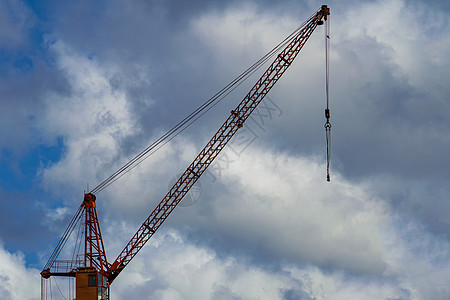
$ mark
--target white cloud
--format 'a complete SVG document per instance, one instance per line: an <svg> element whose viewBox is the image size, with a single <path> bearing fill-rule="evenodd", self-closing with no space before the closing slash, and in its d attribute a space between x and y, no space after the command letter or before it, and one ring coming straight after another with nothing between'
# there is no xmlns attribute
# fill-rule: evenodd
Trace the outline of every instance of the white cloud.
<svg viewBox="0 0 450 300"><path fill-rule="evenodd" d="M11 253L5 249L4 250L3 244L0 244L0 294L2 299L9 300L35 300L39 299L39 271L36 269L26 267L23 253L18 252L16 253Z"/></svg>
<svg viewBox="0 0 450 300"><path fill-rule="evenodd" d="M182 168L187 166L197 153L197 149L191 142L180 135L175 142L171 142L167 144L161 149L128 173L115 184L113 184L98 196L103 199L107 199L110 210L114 213L120 212L124 217L131 216L133 220L139 223L147 217L146 213L151 211L156 204L161 200L163 195L167 192L170 180L184 170Z"/></svg>
<svg viewBox="0 0 450 300"><path fill-rule="evenodd" d="M130 293L130 287L143 294L133 293L132 297L143 297L164 299L281 299L280 295L283 290L293 286L294 282L287 280L285 275L272 274L260 268L249 266L244 262L234 258L220 259L210 250L200 248L185 241L173 230L163 235L156 237L152 244L132 264L126 274L115 282L112 289L114 298L122 299L125 295Z"/></svg>
<svg viewBox="0 0 450 300"><path fill-rule="evenodd" d="M449 17L444 11L434 10L419 2L412 5L403 0L391 0L389 1L378 1L351 9L345 22L332 33L340 40L355 39L366 37L371 37L391 51L389 55L393 63L400 67L400 76L406 76L408 83L415 87L426 91L432 94L439 93L436 88L440 81L439 77L449 73L447 54L450 50L450 36L448 32Z"/></svg>
<svg viewBox="0 0 450 300"><path fill-rule="evenodd" d="M120 146L124 139L137 133L139 129L132 116L125 91L115 89L111 84L110 80L118 71L112 66L103 66L85 55L79 54L61 41L56 41L51 47L56 56L56 61L61 72L66 78L70 85L70 95L64 95L51 93L47 94L45 115L40 119L41 127L48 136L62 136L64 140L64 152L61 160L43 171L43 182L47 189L59 192L55 187L63 186L72 189L81 190L88 182L94 184L105 175L101 172L110 171L111 165L116 166L121 154Z"/></svg>
<svg viewBox="0 0 450 300"><path fill-rule="evenodd" d="M245 152L223 172L212 192L204 191L204 199L189 209L177 209L173 221L164 225L134 259L112 286L113 297L119 299L129 298L131 286L132 297L167 299L294 299L300 296L307 299L446 299L450 294L446 284L450 274L449 242L429 233L419 224L399 218L384 201L373 196L373 187L370 181L358 184L348 182L334 171L332 183L325 182L325 166L314 158L299 158L283 154L275 154L253 147ZM116 252L122 250L124 237L131 237L135 230L132 225L107 222L104 239L108 248ZM196 243L203 239L223 241L231 246L231 251L204 242ZM264 251L269 256L268 265L252 262ZM196 236L191 242L188 236ZM140 211L144 207L134 207Z"/></svg>
<svg viewBox="0 0 450 300"><path fill-rule="evenodd" d="M215 295L225 295L229 298L244 299L266 299L282 299L282 295L308 295L313 299L447 299L450 293L445 283L450 276L449 242L429 233L417 223L402 220L394 214L388 205L371 195L373 187L369 181L363 184L350 183L335 172L331 184L324 181L324 166L313 159L297 158L281 154L277 155L251 148L225 170L220 179L228 189L215 189L213 198L203 199L192 208L175 214L179 220L164 226L120 276L114 284L113 290L119 298L125 294L126 287L136 284L135 292L144 294L148 287L156 286L156 296L163 299L208 299ZM215 251L224 251L211 245L207 248L189 241L175 231L166 229L174 227L184 231L196 228L200 233L195 240L204 238L224 241L235 249L219 256ZM268 264L276 263L282 271L261 268L250 262L264 251L274 258ZM208 215L202 215L202 206L211 206L213 211ZM117 240L119 232L115 230L113 240Z"/></svg>
<svg viewBox="0 0 450 300"><path fill-rule="evenodd" d="M447 299L450 293L446 283L450 275L449 241L429 233L418 223L399 219L385 202L373 196L371 181L361 184L350 183L335 172L332 183L326 183L324 179L325 166L311 158L305 159L279 154L275 155L252 148L244 153L223 175L223 179L230 188L230 193L215 203L211 224L217 223L216 232L227 234L236 246L248 243L258 246L258 251L268 250L279 259L300 263L306 263L335 270L344 277L325 276L324 283L331 281L337 289L330 288L327 299L357 298L362 299L378 299L410 296L411 299ZM344 275L354 272L373 281L346 280ZM368 289L365 295L349 296L364 288Z"/></svg>
<svg viewBox="0 0 450 300"><path fill-rule="evenodd" d="M393 252L386 255L393 259L398 259L397 254L408 258L399 264L388 266L396 269L396 273L387 273L375 276L365 274L353 275L341 270L323 270L313 265L281 264L276 268L266 268L253 265L244 257L238 257L218 255L215 251L197 246L181 236L176 231L170 230L157 235L116 280L111 288L113 299L125 299L129 297L145 299L278 299L361 299L448 299L450 292L445 284L450 270L449 266L441 267L432 265L429 257L417 262L411 256L411 249L405 249L405 252L399 253L395 250L396 246L388 249ZM420 268L416 269L420 265L427 266L427 270ZM421 271L427 271L426 275Z"/></svg>
<svg viewBox="0 0 450 300"><path fill-rule="evenodd" d="M448 299L450 295L450 290L447 283L450 276L450 243L445 239L427 232L423 225L411 221L399 220L395 217L391 218L393 234L385 242L388 250L387 261L388 267L386 271L386 276L397 279L399 286L412 292L412 299Z"/></svg>
<svg viewBox="0 0 450 300"><path fill-rule="evenodd" d="M298 158L284 154L275 154L252 147L248 149L223 174L222 180L227 188L225 194L214 194L213 215L209 218L210 226L233 240L237 244L262 246L260 250L275 257L282 257L291 261L305 262L342 269L367 273L382 274L385 268L385 261L382 244L385 224L388 218L388 207L381 201L373 197L367 192L365 187L349 183L338 174L334 174L332 183L325 182L325 165L318 163L314 157Z"/></svg>
<svg viewBox="0 0 450 300"><path fill-rule="evenodd" d="M204 43L208 50L213 51L215 57L217 57L218 65L224 67L230 67L229 63L233 62L231 66L248 66L251 61L255 60L255 56L261 55L273 47L298 26L296 19L292 19L287 16L282 17L269 13L258 11L258 7L253 4L244 3L236 7L231 7L224 11L205 14L191 23L191 31L196 36ZM236 72L236 69L230 71Z"/></svg>

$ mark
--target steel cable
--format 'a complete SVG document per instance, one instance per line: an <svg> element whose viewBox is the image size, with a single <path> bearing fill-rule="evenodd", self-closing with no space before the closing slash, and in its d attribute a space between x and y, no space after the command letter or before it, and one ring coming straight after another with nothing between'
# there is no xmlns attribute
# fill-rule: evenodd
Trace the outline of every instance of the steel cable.
<svg viewBox="0 0 450 300"><path fill-rule="evenodd" d="M59 241L54 251L53 252L44 268L44 270L46 270L50 269L70 236L76 224L79 220L81 216L82 211L82 207L80 206L69 224L62 237Z"/></svg>
<svg viewBox="0 0 450 300"><path fill-rule="evenodd" d="M330 181L330 172L331 150L331 125L330 121L331 115L329 105L329 65L330 43L330 35L329 20L326 20L324 28L325 36L325 64L326 70L325 74L326 78L325 82L326 88L326 107L325 112L326 122L324 126L326 133L326 147L327 169L327 181Z"/></svg>
<svg viewBox="0 0 450 300"><path fill-rule="evenodd" d="M97 194L119 179L138 165L144 160L156 152L191 125L212 108L219 103L228 95L240 85L277 53L282 48L286 46L292 39L315 15L314 13L310 18L301 25L291 34L255 63L204 103L163 135L106 179L89 192L93 194Z"/></svg>

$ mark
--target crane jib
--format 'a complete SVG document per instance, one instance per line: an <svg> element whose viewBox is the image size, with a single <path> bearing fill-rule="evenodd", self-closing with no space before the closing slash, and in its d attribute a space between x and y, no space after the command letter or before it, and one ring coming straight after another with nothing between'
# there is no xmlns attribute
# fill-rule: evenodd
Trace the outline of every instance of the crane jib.
<svg viewBox="0 0 450 300"><path fill-rule="evenodd" d="M159 228L223 149L245 122L293 62L317 26L322 25L330 13L329 8L325 4L320 9L292 34L267 55L260 60L198 109L192 113L154 143L109 177L89 193L85 193L85 198L60 240L41 274L44 279L53 276L65 276L76 277L78 290L78 277L88 280L94 279L98 288L98 292L107 295L103 299L109 299L109 291L104 290L109 287L114 280ZM235 109L231 110L230 115L171 188L140 227L112 264L107 262L97 214L94 194L101 191L133 168L149 155L161 147L187 126L197 119L208 110L229 93L242 80L247 78L261 65L274 56L274 60L265 71ZM75 226L84 215L84 259L73 259L69 261L56 260L68 240ZM328 104L328 55L327 57L327 105L326 112L327 148L328 170L329 168L329 144L331 124L329 122L330 114ZM273 50L282 49L279 53ZM327 28L326 33L327 38L329 33Z"/></svg>
<svg viewBox="0 0 450 300"><path fill-rule="evenodd" d="M320 9L293 39L292 41L276 58L237 107L233 110L228 118L174 185L163 199L141 226L127 245L120 254L107 272L108 279L111 284L113 281L156 231L175 208L189 190L205 171L250 115L291 64L306 42L322 19L326 19L329 14L329 10L325 5Z"/></svg>

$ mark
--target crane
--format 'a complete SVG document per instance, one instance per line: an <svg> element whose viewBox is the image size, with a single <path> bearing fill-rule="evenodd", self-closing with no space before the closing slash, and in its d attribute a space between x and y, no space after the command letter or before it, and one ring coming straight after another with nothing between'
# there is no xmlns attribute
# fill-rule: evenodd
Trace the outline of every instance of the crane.
<svg viewBox="0 0 450 300"><path fill-rule="evenodd" d="M81 204L41 273L42 279L47 279L53 276L74 277L76 281L76 300L109 300L110 287L117 277L150 239L174 210L180 202L236 133L262 100L290 66L318 25L323 25L331 12L327 5L322 5L287 42L285 46L240 103L230 114L223 124L173 185L164 197L139 228L117 257L112 263L107 260L97 213L95 192L101 189L96 189L85 194ZM67 260L59 260L58 258L62 250L68 241L76 225L82 218L84 221L83 225L84 239L82 245L77 245L84 248L84 255ZM330 117L327 93L327 107L324 112L327 120L325 126L327 137L327 158L330 125L329 121ZM108 184L126 169L122 168L107 180ZM135 158L135 162L140 160L143 156L139 155ZM143 152L145 154L154 148L150 147ZM326 177L329 181L329 172ZM41 291L42 298L45 292ZM326 39L328 34L326 30Z"/></svg>

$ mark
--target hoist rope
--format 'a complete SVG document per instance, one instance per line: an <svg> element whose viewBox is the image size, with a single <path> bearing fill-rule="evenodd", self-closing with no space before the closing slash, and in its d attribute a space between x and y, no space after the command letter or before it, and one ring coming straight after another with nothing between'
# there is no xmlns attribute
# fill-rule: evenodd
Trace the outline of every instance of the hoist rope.
<svg viewBox="0 0 450 300"><path fill-rule="evenodd" d="M324 33L325 31L325 51L326 83L325 82L326 88L326 105L325 114L326 122L324 126L326 133L326 146L327 168L327 181L330 181L330 171L331 149L331 125L330 121L331 115L329 105L329 64L330 42L330 29L329 20L325 20Z"/></svg>
<svg viewBox="0 0 450 300"><path fill-rule="evenodd" d="M204 103L154 142L102 182L91 191L92 194L97 194L129 172L147 158L165 145L191 125L222 100L235 89L240 85L277 53L280 49L285 47L295 36L316 14L313 14L310 18L297 28L297 29L265 55L250 67Z"/></svg>
<svg viewBox="0 0 450 300"><path fill-rule="evenodd" d="M46 298L46 278L45 280L42 276L41 278L41 300L46 300L47 296Z"/></svg>
<svg viewBox="0 0 450 300"><path fill-rule="evenodd" d="M55 277L53 277L54 280L57 288L60 294L64 299L64 300L68 300L67 299L62 292Z"/></svg>
<svg viewBox="0 0 450 300"><path fill-rule="evenodd" d="M50 292L50 300L53 300L53 292L51 282L51 280L48 280Z"/></svg>
<svg viewBox="0 0 450 300"><path fill-rule="evenodd" d="M80 250L83 242L83 238L85 229L85 224L82 224L82 222L79 223L77 235L75 241L75 245L73 250L71 262L73 263L74 261L75 265L73 265L72 263L71 268L75 268L79 267L78 264L78 255L80 254Z"/></svg>

